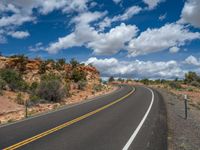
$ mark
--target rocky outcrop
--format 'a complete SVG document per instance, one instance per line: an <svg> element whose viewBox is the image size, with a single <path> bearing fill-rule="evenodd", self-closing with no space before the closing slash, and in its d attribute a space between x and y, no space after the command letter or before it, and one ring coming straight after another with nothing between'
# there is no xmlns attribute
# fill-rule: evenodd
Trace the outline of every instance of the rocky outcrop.
<svg viewBox="0 0 200 150"><path fill-rule="evenodd" d="M29 83L35 82L39 82L40 81L41 73L40 75L41 64L45 62L44 61L37 59L31 59L33 60L27 59L23 60L19 58L15 57L17 58L4 57L0 56L0 69L9 68L17 70L21 72L24 80ZM91 66L80 65L76 68L79 70L81 70L85 72L87 81L89 85L98 84L99 82L99 73L96 68ZM65 74L70 75L72 72L72 66L69 64L64 64L62 67L62 69L57 69L52 62L47 62L49 63L45 64L45 71L48 73L53 73L58 75L62 75Z"/></svg>

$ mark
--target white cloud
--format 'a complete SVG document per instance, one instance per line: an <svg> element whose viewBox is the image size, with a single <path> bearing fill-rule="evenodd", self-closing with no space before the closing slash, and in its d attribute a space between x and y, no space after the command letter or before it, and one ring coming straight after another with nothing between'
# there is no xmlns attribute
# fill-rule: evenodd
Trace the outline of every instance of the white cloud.
<svg viewBox="0 0 200 150"><path fill-rule="evenodd" d="M181 14L181 22L185 23L189 23L194 26L200 28L200 17L199 13L200 9L200 0L188 0L186 1Z"/></svg>
<svg viewBox="0 0 200 150"><path fill-rule="evenodd" d="M177 53L180 49L181 48L174 46L176 47L172 47L169 49L170 53Z"/></svg>
<svg viewBox="0 0 200 150"><path fill-rule="evenodd" d="M165 18L166 20L167 14L166 12L165 14L163 14L159 16L159 20L163 21Z"/></svg>
<svg viewBox="0 0 200 150"><path fill-rule="evenodd" d="M185 59L185 63L191 65L200 66L200 58L199 60L195 57L191 55Z"/></svg>
<svg viewBox="0 0 200 150"><path fill-rule="evenodd" d="M136 26L132 25L125 25L123 22L122 24L111 29L109 32L105 33L100 33L90 26L90 23L95 21L101 18L105 15L105 13L93 12L85 12L76 17L72 19L72 23L75 23L75 31L70 34L64 37L58 39L58 41L50 44L47 48L46 50L51 53L57 53L59 50L64 49L75 46L84 46L90 48L94 51L95 54L103 54L103 55L116 53L125 47L125 43L129 41L136 35L137 31L138 30Z"/></svg>
<svg viewBox="0 0 200 150"><path fill-rule="evenodd" d="M114 28L113 28L107 33L102 33L98 34L97 38L93 40L88 43L88 47L93 49L94 53L97 54L104 54L102 55L109 54L114 54L121 50L125 48L125 43L129 41L134 37L135 37L138 30L136 26L132 25L125 25L124 23L120 23L122 24L118 26Z"/></svg>
<svg viewBox="0 0 200 150"><path fill-rule="evenodd" d="M125 10L124 14L116 16L111 20L113 21L122 21L130 19L132 16L137 14L143 9L141 7L137 6L131 6L133 7L129 7L129 8Z"/></svg>
<svg viewBox="0 0 200 150"><path fill-rule="evenodd" d="M34 52L40 51L45 49L42 42L39 42L34 45L36 46L29 46L28 50L29 48L29 51L33 51Z"/></svg>
<svg viewBox="0 0 200 150"><path fill-rule="evenodd" d="M105 17L103 21L99 23L100 32L101 31L103 31L105 27L110 27L113 22L122 21L128 20L129 19L135 15L142 11L142 8L138 6L132 6L128 8L127 8L124 13L113 17L114 18Z"/></svg>
<svg viewBox="0 0 200 150"><path fill-rule="evenodd" d="M177 77L182 78L180 77L184 77L184 73L187 72L182 69L181 68L176 61L172 61L174 60L164 62L164 61L155 62L149 61L141 61L137 60L128 62L129 61L120 61L115 58L98 59L95 57L91 57L93 58L89 58L85 63L94 65L100 71L103 76L111 76L111 75L115 76L141 78L160 78L171 79Z"/></svg>
<svg viewBox="0 0 200 150"><path fill-rule="evenodd" d="M27 16L20 14L15 14L11 16L7 16L0 18L0 27L7 27L12 25L17 26L21 25L26 22L33 21L35 18L31 16Z"/></svg>
<svg viewBox="0 0 200 150"><path fill-rule="evenodd" d="M147 4L149 9L153 9L160 3L164 1L165 0L143 0L144 3Z"/></svg>
<svg viewBox="0 0 200 150"><path fill-rule="evenodd" d="M22 39L26 38L26 37L30 36L29 32L25 31L13 31L15 32L10 32L7 34L13 37L13 38Z"/></svg>
<svg viewBox="0 0 200 150"><path fill-rule="evenodd" d="M161 51L167 49L171 47L177 47L182 46L186 44L186 42L191 41L196 39L200 39L200 33L198 32L190 32L185 26L178 24L173 23L171 24L167 24L161 27L162 28L150 29L148 28L147 30L141 33L138 37L131 40L127 48L129 52L129 56L134 56L147 54L149 53Z"/></svg>
<svg viewBox="0 0 200 150"><path fill-rule="evenodd" d="M16 28L27 22L30 22L37 21L37 15L46 15L51 12L55 10L60 10L64 13L68 13L77 12L79 13L87 10L87 4L91 0L43 0L41 3L41 0L7 0L5 1L0 1L0 15L1 13L0 20L0 27L7 32L12 32L10 31L16 30ZM1 34L1 39L5 38L5 34ZM36 12L38 14L34 16L33 15L33 10L35 15ZM20 38L18 33L17 32L18 35L15 35Z"/></svg>

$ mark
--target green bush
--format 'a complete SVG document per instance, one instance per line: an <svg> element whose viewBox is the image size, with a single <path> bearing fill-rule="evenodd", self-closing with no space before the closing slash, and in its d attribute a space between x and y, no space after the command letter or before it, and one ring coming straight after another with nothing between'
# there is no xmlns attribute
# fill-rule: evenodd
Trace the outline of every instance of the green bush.
<svg viewBox="0 0 200 150"><path fill-rule="evenodd" d="M17 104L23 105L24 103L24 98L22 94L20 93L18 93L16 99Z"/></svg>
<svg viewBox="0 0 200 150"><path fill-rule="evenodd" d="M104 86L100 84L96 84L93 86L93 90L96 92L99 92L103 90Z"/></svg>
<svg viewBox="0 0 200 150"><path fill-rule="evenodd" d="M30 85L29 90L29 91L31 94L35 94L39 84L37 83L39 82L34 82Z"/></svg>
<svg viewBox="0 0 200 150"><path fill-rule="evenodd" d="M108 82L112 82L115 81L114 77L112 75L108 80Z"/></svg>
<svg viewBox="0 0 200 150"><path fill-rule="evenodd" d="M195 81L200 82L200 77L194 72L189 72L185 74L185 82L188 83L192 83L190 82Z"/></svg>
<svg viewBox="0 0 200 150"><path fill-rule="evenodd" d="M16 71L11 69L4 69L0 71L0 76L6 83L12 91L18 90L23 91L25 91L26 90L28 86L24 80L23 80L21 75Z"/></svg>
<svg viewBox="0 0 200 150"><path fill-rule="evenodd" d="M193 86L198 87L200 87L200 82L194 81L193 80L190 84Z"/></svg>
<svg viewBox="0 0 200 150"><path fill-rule="evenodd" d="M54 102L57 102L61 100L68 95L68 91L65 85L64 87L61 81L61 80L50 77L46 77L45 79L41 80L40 84L39 84L37 92L37 96L38 96L43 99Z"/></svg>
<svg viewBox="0 0 200 150"><path fill-rule="evenodd" d="M143 78L140 82L146 85L149 85L150 84L150 80L146 78L144 80Z"/></svg>
<svg viewBox="0 0 200 150"><path fill-rule="evenodd" d="M84 90L87 84L88 83L84 80L80 80L79 82L78 80L78 89L80 90Z"/></svg>
<svg viewBox="0 0 200 150"><path fill-rule="evenodd" d="M70 63L73 69L76 68L79 64L79 63L76 59L72 58L70 61Z"/></svg>
<svg viewBox="0 0 200 150"><path fill-rule="evenodd" d="M73 69L71 77L72 80L77 83L77 82L82 80L86 80L86 75L84 71L77 69Z"/></svg>
<svg viewBox="0 0 200 150"><path fill-rule="evenodd" d="M46 73L47 67L48 62L44 61L40 63L42 64L39 65L39 74L43 74Z"/></svg>
<svg viewBox="0 0 200 150"><path fill-rule="evenodd" d="M6 82L2 79L0 77L0 95L4 94L2 92L2 91L5 87L6 86Z"/></svg>
<svg viewBox="0 0 200 150"><path fill-rule="evenodd" d="M172 81L172 82L169 83L169 86L174 89L181 89L181 87L180 83Z"/></svg>
<svg viewBox="0 0 200 150"><path fill-rule="evenodd" d="M59 66L64 66L66 62L66 59L64 58L60 58L62 59L58 59L57 62L59 64L61 65Z"/></svg>

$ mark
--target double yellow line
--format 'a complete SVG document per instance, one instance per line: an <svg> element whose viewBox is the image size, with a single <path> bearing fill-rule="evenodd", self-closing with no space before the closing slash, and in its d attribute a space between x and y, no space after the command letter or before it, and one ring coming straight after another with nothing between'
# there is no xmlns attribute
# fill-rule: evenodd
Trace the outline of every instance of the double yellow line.
<svg viewBox="0 0 200 150"><path fill-rule="evenodd" d="M13 150L23 146L27 144L37 140L50 134L62 129L66 127L82 120L89 117L90 116L91 116L107 108L123 100L132 94L135 90L134 87L131 92L130 92L126 95L106 105L102 107L90 112L79 117L65 123L51 129L41 133L32 137L15 144L4 149L5 150Z"/></svg>

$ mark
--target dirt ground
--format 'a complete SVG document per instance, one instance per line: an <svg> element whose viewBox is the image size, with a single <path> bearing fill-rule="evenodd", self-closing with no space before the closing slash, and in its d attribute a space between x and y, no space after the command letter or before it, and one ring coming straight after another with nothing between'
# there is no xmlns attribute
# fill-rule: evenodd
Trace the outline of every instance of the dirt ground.
<svg viewBox="0 0 200 150"><path fill-rule="evenodd" d="M200 110L195 107L191 105L189 105L188 112L188 117L189 118L185 119L185 110L183 97L176 95L170 91L165 89L158 89L164 98L166 105L167 109L168 129L168 136L169 150L200 150Z"/></svg>
<svg viewBox="0 0 200 150"><path fill-rule="evenodd" d="M65 99L59 103L51 103L37 104L28 108L28 115L30 116L46 112L66 105L78 103L87 99L91 99L92 98L100 95L107 94L117 89L117 87L115 86L108 86L108 88L107 88L102 91L94 93L90 90L89 89L84 91L77 90L73 90L72 92L72 96L68 98ZM25 107L24 105L20 105L15 102L16 96L18 94L10 92L9 92L5 91L7 92L3 95L5 96L0 96L0 124L3 124L11 122L18 120L23 119L25 115Z"/></svg>

